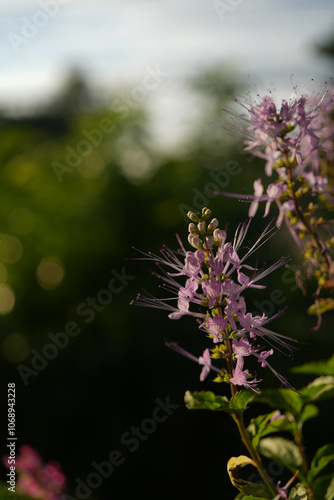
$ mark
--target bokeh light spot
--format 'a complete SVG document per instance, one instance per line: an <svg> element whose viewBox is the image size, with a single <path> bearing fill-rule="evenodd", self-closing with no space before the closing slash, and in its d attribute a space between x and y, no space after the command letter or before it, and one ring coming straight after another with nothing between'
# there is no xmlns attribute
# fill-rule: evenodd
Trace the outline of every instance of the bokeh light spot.
<svg viewBox="0 0 334 500"><path fill-rule="evenodd" d="M17 237L13 236L7 236L6 238L2 238L0 242L0 260L7 263L14 263L20 260L22 256L23 252L23 247L21 241Z"/></svg>
<svg viewBox="0 0 334 500"><path fill-rule="evenodd" d="M11 312L15 304L15 297L13 289L8 285L6 284L0 284L0 315L5 315Z"/></svg>
<svg viewBox="0 0 334 500"><path fill-rule="evenodd" d="M41 287L49 290L53 289L59 286L63 280L65 275L65 269L63 264L60 260L53 257L49 257L42 260L39 264L37 268L36 274L36 278L38 282Z"/></svg>
<svg viewBox="0 0 334 500"><path fill-rule="evenodd" d="M30 349L30 347L26 337L19 333L13 333L8 336L4 341L2 347L2 351L5 358L8 361L12 363L20 363L28 357Z"/></svg>
<svg viewBox="0 0 334 500"><path fill-rule="evenodd" d="M123 138L118 140L115 148L124 176L131 182L135 184L140 184L149 178L152 174L154 170L153 162L151 157L148 153L134 145L131 141L126 138Z"/></svg>
<svg viewBox="0 0 334 500"><path fill-rule="evenodd" d="M103 157L99 153L93 152L87 157L84 161L79 164L78 169L79 173L86 179L94 179L100 176L104 170L105 166L105 161Z"/></svg>

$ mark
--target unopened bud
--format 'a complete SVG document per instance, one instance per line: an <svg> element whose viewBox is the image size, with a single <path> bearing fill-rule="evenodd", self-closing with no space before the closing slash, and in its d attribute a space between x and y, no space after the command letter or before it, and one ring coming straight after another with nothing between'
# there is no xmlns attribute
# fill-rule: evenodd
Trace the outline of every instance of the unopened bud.
<svg viewBox="0 0 334 500"><path fill-rule="evenodd" d="M217 219L215 218L213 219L212 219L208 226L208 229L209 231L213 231L217 228L219 223Z"/></svg>
<svg viewBox="0 0 334 500"><path fill-rule="evenodd" d="M206 223L204 222L199 222L197 225L198 231L203 234L204 232L205 234L206 228Z"/></svg>
<svg viewBox="0 0 334 500"><path fill-rule="evenodd" d="M202 210L202 217L206 218L210 217L212 213L211 210L206 207L205 206Z"/></svg>
<svg viewBox="0 0 334 500"><path fill-rule="evenodd" d="M197 234L197 228L195 224L194 223L190 223L188 226L188 231L191 233Z"/></svg>
<svg viewBox="0 0 334 500"><path fill-rule="evenodd" d="M214 240L213 236L206 236L205 241L206 247L211 249L212 248L214 244Z"/></svg>
<svg viewBox="0 0 334 500"><path fill-rule="evenodd" d="M199 236L190 233L188 236L188 241L190 244L192 246L197 249L199 249L201 245Z"/></svg>
<svg viewBox="0 0 334 500"><path fill-rule="evenodd" d="M198 218L196 214L194 212L190 211L187 213L187 217L194 222L198 222Z"/></svg>
<svg viewBox="0 0 334 500"><path fill-rule="evenodd" d="M216 228L213 233L213 237L220 242L225 240L226 236L226 232L223 230Z"/></svg>

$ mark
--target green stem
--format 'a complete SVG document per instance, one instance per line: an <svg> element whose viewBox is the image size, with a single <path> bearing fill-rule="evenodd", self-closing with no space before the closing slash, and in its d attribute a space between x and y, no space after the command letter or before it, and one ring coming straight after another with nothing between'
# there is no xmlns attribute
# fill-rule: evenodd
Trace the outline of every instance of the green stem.
<svg viewBox="0 0 334 500"><path fill-rule="evenodd" d="M309 467L307 457L305 453L305 451L303 441L303 436L301 430L300 430L295 434L294 435L295 441L299 450L301 456L302 462L302 468L306 478L309 471ZM308 498L311 500L315 500L314 492L312 487L311 484L306 481L305 480L306 491L307 489Z"/></svg>
<svg viewBox="0 0 334 500"><path fill-rule="evenodd" d="M264 467L260 456L253 446L248 434L247 430L244 425L243 416L238 413L234 413L232 416L237 425L242 441L247 449L258 470L261 477L271 493L272 493L275 497L278 493L275 486ZM230 377L232 377L233 362L232 357L232 353L231 348L230 341L227 337L224 342L226 349L226 356ZM232 398L236 393L236 386L231 383L231 390Z"/></svg>
<svg viewBox="0 0 334 500"><path fill-rule="evenodd" d="M250 439L246 428L245 427L242 416L238 414L233 414L233 418L237 424L239 432L241 436L242 441L247 449L252 459L255 463L261 477L266 485L273 496L277 496L278 492L274 484L263 465L261 458L258 452L254 448Z"/></svg>
<svg viewBox="0 0 334 500"><path fill-rule="evenodd" d="M228 338L226 338L224 342L226 349L226 356L228 367L228 369L230 377L234 376L232 371L233 369L233 364L231 347L230 342ZM232 397L234 397L237 391L236 392L236 387L234 384L230 383L231 389L231 393Z"/></svg>

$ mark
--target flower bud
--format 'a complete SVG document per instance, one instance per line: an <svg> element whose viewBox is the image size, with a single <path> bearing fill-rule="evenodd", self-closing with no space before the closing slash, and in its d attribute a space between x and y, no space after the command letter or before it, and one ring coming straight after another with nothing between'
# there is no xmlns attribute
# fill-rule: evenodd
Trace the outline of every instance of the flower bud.
<svg viewBox="0 0 334 500"><path fill-rule="evenodd" d="M219 223L217 219L215 218L213 219L212 219L208 226L208 229L209 231L213 231L217 228Z"/></svg>
<svg viewBox="0 0 334 500"><path fill-rule="evenodd" d="M193 212L189 211L187 214L187 217L194 222L198 222L198 218L196 214Z"/></svg>
<svg viewBox="0 0 334 500"><path fill-rule="evenodd" d="M206 247L210 249L212 248L214 244L214 240L213 236L206 236L205 239L205 243Z"/></svg>
<svg viewBox="0 0 334 500"><path fill-rule="evenodd" d="M222 241L224 241L226 237L226 232L217 228L217 229L214 230L213 235L214 238L221 242Z"/></svg>
<svg viewBox="0 0 334 500"><path fill-rule="evenodd" d="M200 249L196 251L195 254L197 260L202 263L203 262L205 262L205 254L203 250Z"/></svg>
<svg viewBox="0 0 334 500"><path fill-rule="evenodd" d="M200 239L198 235L195 235L190 233L188 236L188 241L190 244L192 246L197 249L199 249L201 245Z"/></svg>
<svg viewBox="0 0 334 500"><path fill-rule="evenodd" d="M188 231L191 233L197 234L197 228L195 224L194 223L190 223L188 226Z"/></svg>
<svg viewBox="0 0 334 500"><path fill-rule="evenodd" d="M205 206L202 210L202 217L206 218L210 217L212 213L211 210L206 207Z"/></svg>
<svg viewBox="0 0 334 500"><path fill-rule="evenodd" d="M206 229L206 223L204 222L199 222L197 225L198 230L201 234L205 233Z"/></svg>

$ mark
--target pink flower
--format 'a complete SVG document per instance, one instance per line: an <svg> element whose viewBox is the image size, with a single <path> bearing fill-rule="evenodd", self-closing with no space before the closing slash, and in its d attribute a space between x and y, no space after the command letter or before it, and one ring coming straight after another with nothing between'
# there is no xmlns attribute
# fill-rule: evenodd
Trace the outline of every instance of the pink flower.
<svg viewBox="0 0 334 500"><path fill-rule="evenodd" d="M213 341L215 343L224 341L223 340L223 338L221 334L223 332L226 327L228 322L226 317L225 319L221 316L216 315L211 318L212 317L207 317L205 321L201 325L206 332L214 336Z"/></svg>
<svg viewBox="0 0 334 500"><path fill-rule="evenodd" d="M174 342L169 342L165 344L173 350L182 355L194 361L203 366L200 376L200 381L204 381L207 376L211 370L215 371L218 373L222 372L218 368L211 364L210 352L208 348L205 349L202 355L198 358L184 349L179 346Z"/></svg>
<svg viewBox="0 0 334 500"><path fill-rule="evenodd" d="M286 185L285 187L282 181L277 184L270 184L267 189L267 196L268 196L264 214L263 217L265 217L268 215L271 203L276 200L279 200L282 194L286 189Z"/></svg>
<svg viewBox="0 0 334 500"><path fill-rule="evenodd" d="M277 227L281 227L280 226L284 219L286 213L290 211L293 211L295 207L294 204L293 200L289 200L280 205L279 210L279 215L276 222Z"/></svg>
<svg viewBox="0 0 334 500"><path fill-rule="evenodd" d="M64 492L66 479L59 465L55 462L50 462L46 465L40 456L34 449L27 445L25 445L20 448L18 456L16 460L16 469L19 476L17 483L17 490L19 493L43 500L60 500L60 495Z"/></svg>
<svg viewBox="0 0 334 500"><path fill-rule="evenodd" d="M198 254L197 252L193 253L188 251L185 258L185 263L183 267L183 272L187 275L191 277L197 277L197 276L201 269L201 264L199 259L198 258Z"/></svg>
<svg viewBox="0 0 334 500"><path fill-rule="evenodd" d="M267 351L263 351L257 356L258 358L258 362L260 362L262 367L266 367L268 364L267 360L266 362L267 357L273 354L275 350L271 349Z"/></svg>
<svg viewBox="0 0 334 500"><path fill-rule="evenodd" d="M281 414L280 410L277 410L272 416L270 419L270 423L274 421L286 418L285 415Z"/></svg>
<svg viewBox="0 0 334 500"><path fill-rule="evenodd" d="M289 498L288 497L288 493L287 488L283 487L282 488L280 487L281 481L278 481L277 485L276 486L278 492L280 496L280 498L285 499Z"/></svg>
<svg viewBox="0 0 334 500"><path fill-rule="evenodd" d="M204 294L206 294L209 298L209 308L212 309L221 292L221 284L217 282L215 278L210 278L208 282L205 282L207 281L202 282L202 287Z"/></svg>
<svg viewBox="0 0 334 500"><path fill-rule="evenodd" d="M246 356L252 355L254 352L254 350L251 345L248 339L246 338L240 338L240 340L233 339L232 344L233 351L236 356L237 359L242 358Z"/></svg>
<svg viewBox="0 0 334 500"><path fill-rule="evenodd" d="M259 392L254 387L262 380L256 380L255 377L252 381L248 381L249 370L242 371L242 368L240 364L241 363L237 363L236 368L232 370L233 375L234 376L230 378L230 382L235 385L242 386L252 389L255 392Z"/></svg>
<svg viewBox="0 0 334 500"><path fill-rule="evenodd" d="M254 189L254 200L251 204L248 213L249 217L254 217L258 208L259 204L258 198L262 196L263 192L263 187L261 178L255 180L253 185Z"/></svg>
<svg viewBox="0 0 334 500"><path fill-rule="evenodd" d="M208 348L206 348L203 353L203 355L198 358L198 363L203 366L203 368L200 375L200 381L204 381L205 377L206 378L210 371L211 367L211 361L210 352Z"/></svg>

